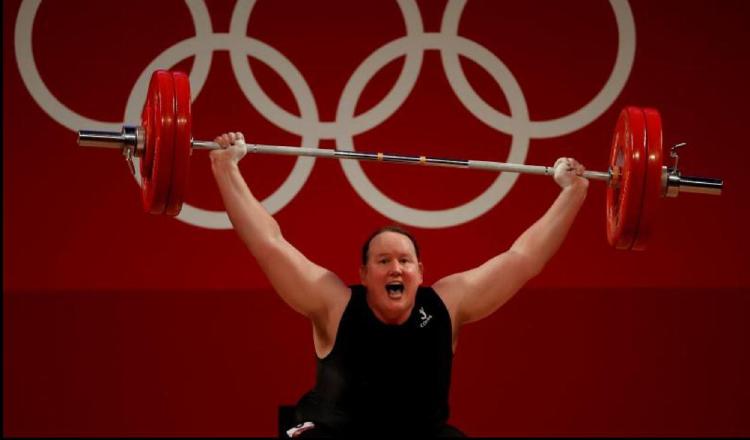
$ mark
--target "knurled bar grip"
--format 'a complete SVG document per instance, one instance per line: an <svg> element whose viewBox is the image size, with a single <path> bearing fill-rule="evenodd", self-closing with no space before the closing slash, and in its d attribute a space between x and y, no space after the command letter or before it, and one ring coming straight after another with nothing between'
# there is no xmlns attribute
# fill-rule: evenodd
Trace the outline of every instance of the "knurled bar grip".
<svg viewBox="0 0 750 440"><path fill-rule="evenodd" d="M554 167L485 161L442 158L384 153L362 152L331 149L258 144L246 143L248 153L331 158L403 163L455 168L464 168L503 172L510 172L543 175L554 175ZM207 141L199 141L193 140L192 148L212 150L221 148L218 143ZM609 172L584 171L583 177L598 180L607 180L611 177Z"/></svg>

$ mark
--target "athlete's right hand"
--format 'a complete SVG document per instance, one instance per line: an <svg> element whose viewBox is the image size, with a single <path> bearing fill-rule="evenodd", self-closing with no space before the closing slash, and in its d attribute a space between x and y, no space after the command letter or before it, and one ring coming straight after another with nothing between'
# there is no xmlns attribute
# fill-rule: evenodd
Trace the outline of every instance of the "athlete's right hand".
<svg viewBox="0 0 750 440"><path fill-rule="evenodd" d="M215 142L219 144L221 148L216 150L211 150L210 157L213 162L220 162L227 161L236 164L247 154L247 148L244 139L244 135L240 132L228 132L216 137Z"/></svg>

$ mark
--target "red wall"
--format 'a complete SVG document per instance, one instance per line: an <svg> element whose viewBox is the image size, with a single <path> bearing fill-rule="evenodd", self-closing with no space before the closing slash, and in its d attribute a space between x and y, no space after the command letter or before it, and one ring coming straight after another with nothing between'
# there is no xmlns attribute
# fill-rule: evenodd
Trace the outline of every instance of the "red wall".
<svg viewBox="0 0 750 440"><path fill-rule="evenodd" d="M241 130L254 142L299 145L303 137L324 148L341 147L342 135L359 126L337 113L343 91L364 59L408 32L397 2L346 2L258 1L242 34L229 46L226 37L203 37L207 45L180 43L196 35L188 8L182 2L42 2L29 22L32 3L4 1L3 132L3 390L4 435L275 435L277 406L292 403L313 384L314 364L309 324L278 300L248 252L230 229L212 229L185 213L178 219L143 214L137 186L118 152L77 147L75 129L137 122L141 104L129 96L140 76L156 67L183 69L197 78L205 65L205 85L193 93L194 137L207 140L227 130ZM519 90L531 121L525 163L550 165L558 156L574 156L593 170L607 170L611 132L620 109L627 105L654 106L662 112L665 145L686 141L679 164L684 174L723 178L726 189L720 198L688 194L662 201L647 252L618 252L606 244L605 185L595 181L566 243L540 276L495 315L463 330L456 358L452 394L453 422L471 435L750 435L749 255L750 239L744 229L748 211L746 122L750 6L745 2L577 2L573 3L468 1L461 13L457 37L443 47L471 50L461 63L469 83L487 106L485 124L463 103L470 95L453 90L436 47L413 51L423 59L413 86L382 120L354 133L354 144L361 149L504 161L523 143ZM299 193L274 214L287 238L314 261L339 273L347 283L356 283L358 247L372 229L392 221L410 222L393 211L373 209L356 191L337 161L317 160ZM423 248L427 282L479 264L507 247L553 200L558 188L547 178L521 175L499 202L461 224L438 227L412 226ZM465 204L489 188L496 176L491 173L364 164L365 175L390 199L419 210L443 210ZM587 121L546 135L539 128L588 106L609 80L619 48L635 47L634 57L622 76L624 82ZM294 158L248 157L241 165L246 179L260 198L271 196L293 170ZM357 122L388 95L409 63L400 55L369 79L354 109ZM205 151L192 156L187 204L200 210L222 210ZM257 98L247 99L233 72L228 48L257 50L248 60L260 88L280 109L270 113ZM406 15L421 17L424 33L439 33L446 2L420 1ZM228 33L235 4L215 1L206 6L212 33ZM189 49L175 66L150 64L172 46ZM614 11L631 11L636 37L629 39L616 24ZM510 131L498 128L500 113L514 116ZM493 80L504 65L513 79ZM308 88L310 101L296 102ZM273 118L287 114L288 124Z"/></svg>

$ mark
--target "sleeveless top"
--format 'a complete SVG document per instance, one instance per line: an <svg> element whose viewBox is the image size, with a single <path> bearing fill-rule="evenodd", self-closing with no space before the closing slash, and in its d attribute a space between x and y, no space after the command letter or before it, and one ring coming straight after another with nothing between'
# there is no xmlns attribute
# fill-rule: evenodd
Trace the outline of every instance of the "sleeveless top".
<svg viewBox="0 0 750 440"><path fill-rule="evenodd" d="M376 317L368 305L364 285L351 286L351 297L341 318L333 348L325 358L317 360L316 385L298 403L295 414L298 424L308 420L332 432L372 436L394 433L428 433L444 425L449 416L448 399L453 354L451 321L447 309L435 291L429 287L420 287L417 292L413 309L407 321L399 325L385 324Z"/></svg>

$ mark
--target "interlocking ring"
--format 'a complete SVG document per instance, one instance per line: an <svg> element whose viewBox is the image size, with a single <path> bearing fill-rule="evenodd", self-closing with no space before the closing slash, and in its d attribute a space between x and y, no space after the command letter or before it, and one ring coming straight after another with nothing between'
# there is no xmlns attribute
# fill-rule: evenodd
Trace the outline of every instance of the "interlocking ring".
<svg viewBox="0 0 750 440"><path fill-rule="evenodd" d="M295 65L279 51L263 42L245 35L255 0L239 0L233 10L229 33L213 33L208 9L203 1L185 1L195 26L195 35L166 49L144 68L129 96L124 116L125 123L138 123L151 72L158 69L167 69L190 57L196 57L189 77L194 99L198 96L206 80L215 50L229 50L234 75L243 93L258 112L277 127L302 137L302 146L317 147L321 140L334 139L338 149L354 150L353 137L380 125L398 110L409 95L419 76L425 50L438 50L450 85L461 103L472 115L493 129L513 136L508 161L521 163L525 160L530 140L562 136L585 127L606 111L621 92L630 74L635 54L635 28L631 8L626 0L610 0L618 31L618 49L614 66L609 78L595 97L578 110L557 119L532 121L520 86L509 68L485 47L458 34L458 25L467 0L448 0L439 32L425 32L416 0L401 0L397 2L405 23L406 35L389 42L372 52L353 72L342 91L334 121L321 121L312 91ZM450 227L473 220L490 210L505 197L517 179L517 173L503 173L479 196L460 206L443 210L420 210L403 205L383 194L366 176L357 162L342 161L341 165L346 177L357 193L374 209L391 219L407 225L428 228ZM70 110L50 93L40 75L34 61L31 40L34 18L42 0L25 0L21 5L15 28L15 54L23 82L39 106L57 122L74 131L83 125L104 131L118 131L123 122L107 122L88 119ZM483 100L470 85L460 66L458 55L465 56L487 71L504 92L510 108L510 116L499 112ZM289 113L273 101L258 84L246 59L247 55L256 58L274 70L291 90L300 112L299 116ZM377 72L390 62L405 55L405 63L396 82L380 102L362 114L354 115L354 110L362 91ZM314 165L314 158L298 157L288 179L261 203L273 215L293 199L305 183ZM205 210L185 204L177 219L196 226L212 229L228 229L232 227L226 212ZM141 184L141 176L137 169L136 181Z"/></svg>

